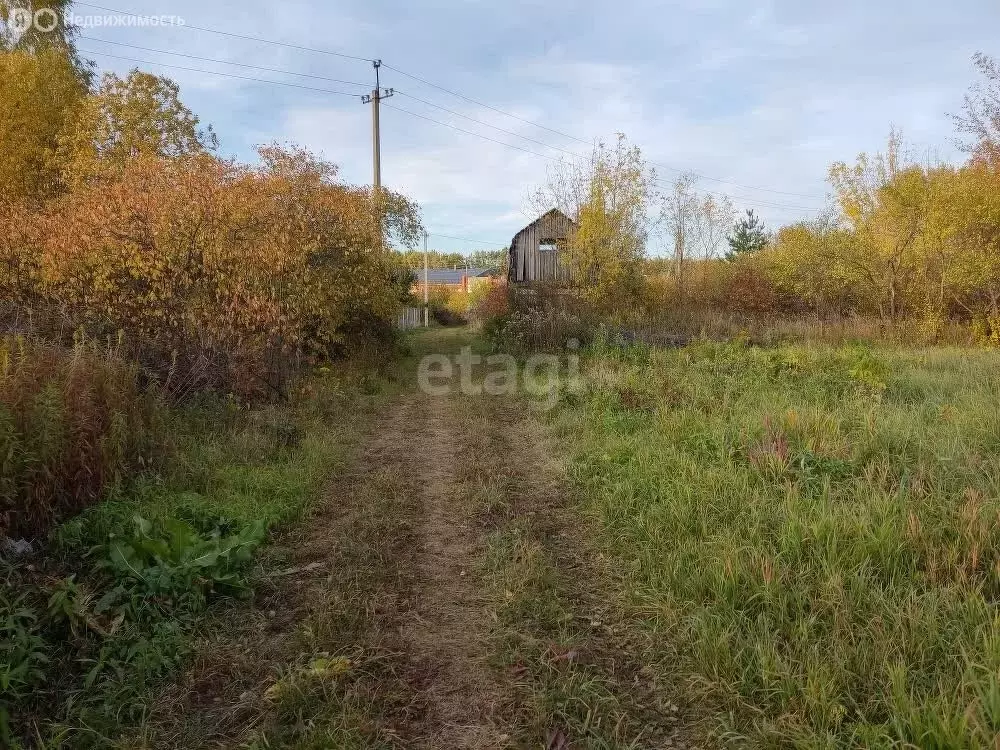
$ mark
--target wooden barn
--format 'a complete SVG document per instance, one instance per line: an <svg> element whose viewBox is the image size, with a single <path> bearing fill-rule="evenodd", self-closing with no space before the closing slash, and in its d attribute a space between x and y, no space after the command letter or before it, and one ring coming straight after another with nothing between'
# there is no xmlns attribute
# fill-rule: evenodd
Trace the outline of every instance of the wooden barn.
<svg viewBox="0 0 1000 750"><path fill-rule="evenodd" d="M554 282L570 282L569 270L559 261L560 248L571 236L575 228L575 223L558 209L552 209L518 232L511 241L509 253L508 279L509 283Z"/></svg>

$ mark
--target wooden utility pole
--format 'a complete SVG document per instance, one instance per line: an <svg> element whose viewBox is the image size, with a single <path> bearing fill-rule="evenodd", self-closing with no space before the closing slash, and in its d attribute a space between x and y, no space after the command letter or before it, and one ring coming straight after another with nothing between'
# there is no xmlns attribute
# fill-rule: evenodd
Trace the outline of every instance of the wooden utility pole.
<svg viewBox="0 0 1000 750"><path fill-rule="evenodd" d="M390 98L394 92L393 88L384 89L380 88L379 72L382 60L372 60L376 75L376 85L371 94L362 96L362 102L366 104L372 104L373 142L373 192L377 201L380 197L381 187L380 142L380 103L383 99Z"/></svg>
<svg viewBox="0 0 1000 750"><path fill-rule="evenodd" d="M424 282L423 286L424 296L424 327L429 327L429 311L428 260L428 234L425 229L424 234Z"/></svg>

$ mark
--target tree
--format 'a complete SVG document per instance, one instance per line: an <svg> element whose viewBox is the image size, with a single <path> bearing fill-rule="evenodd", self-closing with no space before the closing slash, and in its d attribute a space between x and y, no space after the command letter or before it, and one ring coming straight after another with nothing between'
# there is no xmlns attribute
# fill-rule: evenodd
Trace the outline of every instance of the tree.
<svg viewBox="0 0 1000 750"><path fill-rule="evenodd" d="M51 197L59 191L61 170L57 155L58 139L70 126L82 104L86 89L72 61L59 49L45 49L33 54L25 51L0 52L0 102L4 112L0 120L0 200L37 202Z"/></svg>
<svg viewBox="0 0 1000 750"><path fill-rule="evenodd" d="M660 220L673 244L673 273L678 299L682 301L685 295L686 265L693 253L699 220L700 208L698 197L694 189L695 179L693 175L683 174L674 182L671 191L661 197Z"/></svg>
<svg viewBox="0 0 1000 750"><path fill-rule="evenodd" d="M105 74L97 90L85 100L67 134L60 139L59 153L67 183L73 187L108 170L121 169L128 161L141 157L162 157L173 158L213 151L217 146L217 138L210 128L200 131L198 118L180 101L178 85L169 79L134 69L124 80L112 73Z"/></svg>
<svg viewBox="0 0 1000 750"><path fill-rule="evenodd" d="M720 254L720 249L724 242L728 243L728 236L733 227L735 219L735 212L731 201L727 195L719 198L709 194L704 197L699 206L696 239L699 253L701 258L709 261L717 259Z"/></svg>
<svg viewBox="0 0 1000 750"><path fill-rule="evenodd" d="M859 283L869 283L878 289L876 305L881 317L894 321L903 313L912 291L911 286L918 273L919 265L916 255L928 208L928 176L921 167L908 163L899 133L894 131L890 135L885 153L879 153L872 157L861 153L852 167L838 161L831 167L830 178L835 190L843 217L857 237L856 249L849 261L861 278Z"/></svg>
<svg viewBox="0 0 1000 750"><path fill-rule="evenodd" d="M550 170L548 183L534 195L534 202L540 212L556 207L575 220L578 227L561 252L561 258L585 299L600 309L613 310L636 296L642 283L641 269L645 256L647 236L648 206L653 194L654 174L647 166L638 147L630 144L622 133L611 146L597 142L588 161L561 162Z"/></svg>
<svg viewBox="0 0 1000 750"><path fill-rule="evenodd" d="M477 268L484 268L494 273L499 274L505 272L509 258L509 248L501 248L494 250L478 250L471 253L468 257L470 266Z"/></svg>
<svg viewBox="0 0 1000 750"><path fill-rule="evenodd" d="M195 371L238 393L251 394L263 389L282 394L297 363L321 360L341 352L365 335L391 332L409 276L401 273L395 254L385 251L387 226L399 227L404 241L413 240L420 223L414 205L404 197L387 192L386 206L394 215L376 215L369 190L335 182L336 168L300 150L265 147L259 164L248 166L201 153L181 159L139 155L97 181L88 181L33 213L0 210L0 300L26 306L36 301L63 314L70 326L98 335L118 332L141 349L144 367L167 378Z"/></svg>
<svg viewBox="0 0 1000 750"><path fill-rule="evenodd" d="M846 313L861 291L848 268L844 264L844 259L850 256L853 234L837 224L833 216L825 216L811 222L801 222L781 228L768 246L754 256L741 255L758 261L780 290L808 305L819 316L832 311L842 314Z"/></svg>
<svg viewBox="0 0 1000 750"><path fill-rule="evenodd" d="M975 84L964 99L963 114L954 117L960 131L972 136L973 142L961 144L977 158L1000 168L1000 65L993 59L982 53L977 53L974 57L974 64L985 79L985 84Z"/></svg>
<svg viewBox="0 0 1000 750"><path fill-rule="evenodd" d="M470 265L470 259L461 253L455 252L447 253L435 250L428 250L427 256L428 268L442 269L465 268ZM400 252L403 262L410 268L422 270L424 266L424 254L422 250L406 250Z"/></svg>
<svg viewBox="0 0 1000 750"><path fill-rule="evenodd" d="M745 216L737 223L728 239L729 249L726 254L726 260L732 261L739 257L749 256L759 252L768 245L768 236L763 222L757 217L752 209L748 209Z"/></svg>
<svg viewBox="0 0 1000 750"><path fill-rule="evenodd" d="M0 0L0 20L8 23L0 25L0 54L7 52L22 52L32 55L53 51L58 52L71 63L76 75L84 86L90 86L93 77L92 64L80 59L75 46L75 29L66 25L66 14L72 0ZM16 13L20 14L20 19L27 27L10 23ZM36 16L41 26L34 23Z"/></svg>

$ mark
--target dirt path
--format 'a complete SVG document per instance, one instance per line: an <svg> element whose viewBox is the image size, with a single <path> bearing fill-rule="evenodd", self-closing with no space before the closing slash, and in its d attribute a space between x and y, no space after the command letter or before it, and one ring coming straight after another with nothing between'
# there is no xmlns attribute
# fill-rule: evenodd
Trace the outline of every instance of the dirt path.
<svg viewBox="0 0 1000 750"><path fill-rule="evenodd" d="M328 493L309 521L271 548L255 604L225 612L209 626L193 668L160 696L133 747L361 748L373 747L482 749L516 747L668 747L660 710L639 710L621 698L638 678L599 626L611 617L594 592L594 576L575 538L580 530L568 507L565 473L536 415L505 400L455 394L434 398L409 385L367 427L347 470L332 480Z"/></svg>
<svg viewBox="0 0 1000 750"><path fill-rule="evenodd" d="M406 471L420 477L415 568L414 595L402 633L410 655L421 676L420 686L428 714L411 729L411 743L430 748L501 748L506 740L497 726L498 709L503 696L488 662L487 639L488 604L473 576L483 549L460 477L460 455L470 439L468 419L454 399L414 394L406 399L405 441L399 445L399 459L407 464Z"/></svg>

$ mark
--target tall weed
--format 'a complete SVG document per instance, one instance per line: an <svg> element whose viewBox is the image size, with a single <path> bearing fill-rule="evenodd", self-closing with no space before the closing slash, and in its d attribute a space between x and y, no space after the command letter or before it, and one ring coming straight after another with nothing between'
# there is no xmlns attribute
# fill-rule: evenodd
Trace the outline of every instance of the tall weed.
<svg viewBox="0 0 1000 750"><path fill-rule="evenodd" d="M91 342L79 342L71 349L19 337L0 340L0 536L40 535L54 523L96 502L111 486L155 466L165 452L167 415L155 388L142 385L137 366L123 358L115 347L103 347Z"/></svg>

